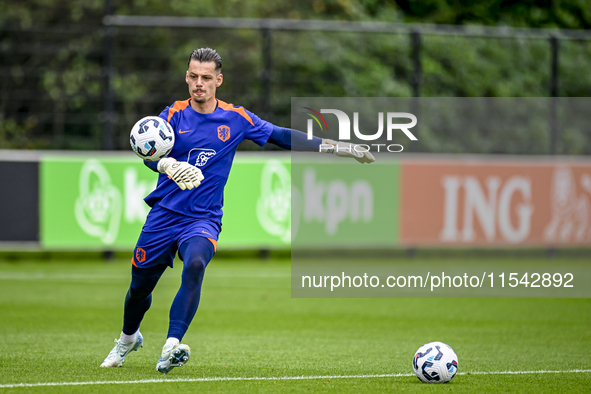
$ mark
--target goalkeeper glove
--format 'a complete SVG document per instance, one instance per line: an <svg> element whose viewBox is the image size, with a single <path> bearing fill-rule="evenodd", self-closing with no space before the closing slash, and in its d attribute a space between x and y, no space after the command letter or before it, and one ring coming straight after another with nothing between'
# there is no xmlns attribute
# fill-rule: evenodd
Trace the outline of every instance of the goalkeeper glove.
<svg viewBox="0 0 591 394"><path fill-rule="evenodd" d="M160 160L157 166L158 172L167 174L169 178L173 180L182 190L188 189L190 190L199 186L204 177L200 169L186 162L180 162L173 158L166 157L166 158Z"/></svg>
<svg viewBox="0 0 591 394"><path fill-rule="evenodd" d="M361 163L371 163L375 161L374 156L366 149L362 146L346 142L336 141L328 139L323 139L320 148L320 152L325 153L332 153L338 155L336 156L353 158Z"/></svg>

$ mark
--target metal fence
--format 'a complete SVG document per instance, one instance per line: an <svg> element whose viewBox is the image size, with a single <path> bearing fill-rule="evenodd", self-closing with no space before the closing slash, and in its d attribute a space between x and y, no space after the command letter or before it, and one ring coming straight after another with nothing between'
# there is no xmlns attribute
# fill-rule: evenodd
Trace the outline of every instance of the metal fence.
<svg viewBox="0 0 591 394"><path fill-rule="evenodd" d="M492 27L305 20L154 17L108 15L96 26L53 25L24 29L9 25L0 27L0 123L0 139L9 147L76 149L128 149L128 130L137 119L148 114L157 114L173 101L188 98L184 77L188 56L194 47L209 46L218 49L224 57L224 84L217 94L222 100L245 106L263 118L283 126L290 126L290 97L307 96L398 96L402 97L465 96L591 96L591 79L583 71L591 59L591 32L585 31ZM589 154L588 148L580 149L563 148L557 118L558 106L553 106L549 117L550 143L545 151L521 152L540 154ZM478 149L466 146L465 153L475 153ZM244 144L241 149L256 149L254 145ZM428 147L420 145L419 151L430 151Z"/></svg>

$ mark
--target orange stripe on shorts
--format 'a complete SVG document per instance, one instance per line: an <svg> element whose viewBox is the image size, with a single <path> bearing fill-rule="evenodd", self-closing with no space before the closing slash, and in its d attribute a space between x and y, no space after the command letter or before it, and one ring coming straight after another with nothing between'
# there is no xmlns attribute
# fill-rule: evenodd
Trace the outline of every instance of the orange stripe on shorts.
<svg viewBox="0 0 591 394"><path fill-rule="evenodd" d="M214 253L217 249L217 240L210 238L206 238L213 244L214 248Z"/></svg>

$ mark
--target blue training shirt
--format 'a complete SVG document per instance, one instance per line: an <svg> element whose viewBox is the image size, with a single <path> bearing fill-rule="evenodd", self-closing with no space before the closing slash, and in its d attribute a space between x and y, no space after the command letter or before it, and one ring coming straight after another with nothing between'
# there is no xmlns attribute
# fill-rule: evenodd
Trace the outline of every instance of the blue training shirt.
<svg viewBox="0 0 591 394"><path fill-rule="evenodd" d="M229 104L217 99L217 107L213 113L205 114L198 113L192 108L189 99L184 101L176 101L173 105L166 108L159 116L170 123L175 133L175 145L168 156L180 161L184 161L196 166L202 171L204 178L199 187L189 190L182 190L165 174L159 175L156 189L143 200L152 208L156 203L167 209L190 217L211 219L221 225L224 190L238 145L247 138L262 146L268 141L274 125L261 119L246 109Z"/></svg>

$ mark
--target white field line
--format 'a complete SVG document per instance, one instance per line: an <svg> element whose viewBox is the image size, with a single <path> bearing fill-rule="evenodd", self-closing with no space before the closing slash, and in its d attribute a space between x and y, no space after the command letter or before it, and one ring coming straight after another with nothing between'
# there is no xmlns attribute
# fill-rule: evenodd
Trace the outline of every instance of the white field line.
<svg viewBox="0 0 591 394"><path fill-rule="evenodd" d="M342 379L360 379L383 378L410 377L415 376L414 373L400 373L398 374L351 375L324 375L302 376L255 377L215 377L191 378L165 379L167 378L123 381L92 381L70 382L50 382L28 383L0 384L0 388L38 387L51 386L74 386L97 385L126 384L172 383L197 382L213 382L236 381L278 381L301 380ZM571 370L549 370L527 371L501 371L461 372L457 375L513 375L536 374L586 373L591 373L591 369L573 369Z"/></svg>

